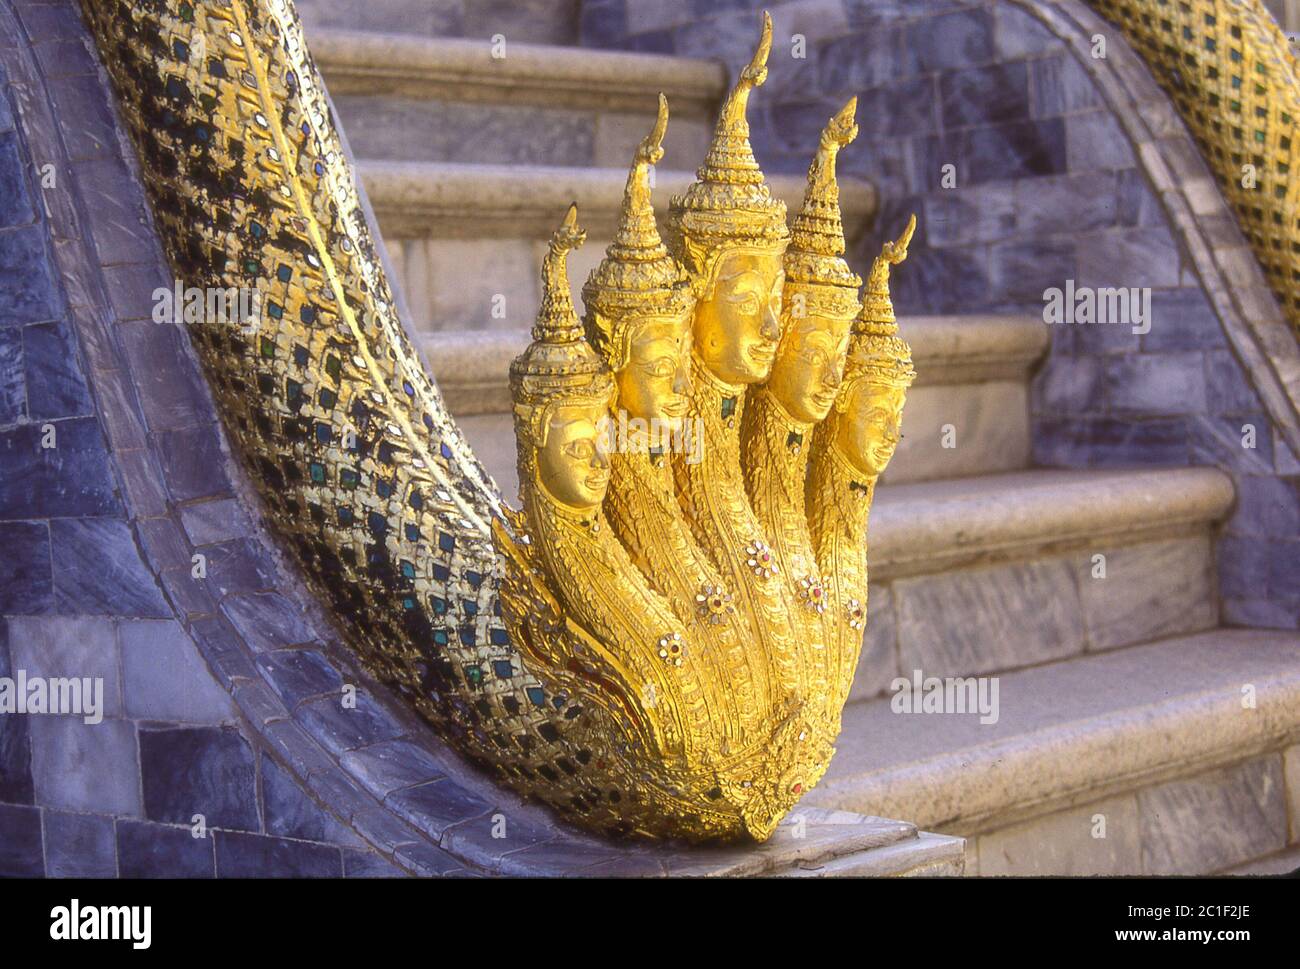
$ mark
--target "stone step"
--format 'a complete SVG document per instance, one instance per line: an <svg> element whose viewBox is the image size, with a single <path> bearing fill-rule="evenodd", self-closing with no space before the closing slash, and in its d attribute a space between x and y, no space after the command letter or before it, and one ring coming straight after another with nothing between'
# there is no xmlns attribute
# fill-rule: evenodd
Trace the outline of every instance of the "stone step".
<svg viewBox="0 0 1300 969"><path fill-rule="evenodd" d="M982 874L1160 874L1217 872L1277 855L1300 842L1300 636L1293 632L1217 629L1097 655L1086 655L998 677L998 720L981 725L979 714L894 712L888 697L848 706L838 752L828 773L803 804L908 818L920 827L970 838L968 872Z"/></svg>
<svg viewBox="0 0 1300 969"><path fill-rule="evenodd" d="M547 242L571 201L578 202L580 223L589 231L587 243L569 257L569 278L582 281L601 258L615 231L627 174L626 168L581 168L362 161L358 167L417 331L504 329L530 328L540 301L539 267ZM841 202L847 234L852 240L867 228L876 210L875 188L862 180L842 179ZM670 196L684 191L695 177L692 171L658 170L654 195L661 218L666 216ZM771 189L796 212L801 202L806 180L800 176L770 176Z"/></svg>
<svg viewBox="0 0 1300 969"><path fill-rule="evenodd" d="M1232 480L1216 469L1152 470L1040 470L880 487L875 501L868 535L871 581L864 645L850 700L882 695L896 678L922 670L926 676L964 676L1006 671L1211 628L1218 623L1212 532L1233 503Z"/></svg>
<svg viewBox="0 0 1300 969"><path fill-rule="evenodd" d="M729 82L723 65L700 59L522 43L508 35L503 48L487 35L473 39L423 37L409 34L322 30L311 33L312 53L323 74L343 126L359 158L391 160L574 166L626 166L653 123L660 91L668 97L671 118L665 142L665 166L693 167L704 157L716 112Z"/></svg>
<svg viewBox="0 0 1300 969"><path fill-rule="evenodd" d="M901 324L913 350L919 377L908 397L904 436L886 479L893 483L989 473L1027 467L1029 459L1028 378L1030 371L1047 347L1047 330L1038 319L1018 316L975 315L944 317L910 317ZM488 470L509 495L517 490L508 378L509 363L531 340L528 329L441 332L427 336L422 345L441 391ZM585 277L571 274L575 290Z"/></svg>

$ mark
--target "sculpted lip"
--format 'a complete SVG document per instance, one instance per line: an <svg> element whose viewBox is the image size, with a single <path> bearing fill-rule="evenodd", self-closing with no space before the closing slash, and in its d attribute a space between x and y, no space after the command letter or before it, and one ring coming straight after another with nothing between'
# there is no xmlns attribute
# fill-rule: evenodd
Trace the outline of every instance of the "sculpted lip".
<svg viewBox="0 0 1300 969"><path fill-rule="evenodd" d="M671 418L677 418L683 416L686 411L688 404L686 399L679 396L663 403L661 410L664 416Z"/></svg>

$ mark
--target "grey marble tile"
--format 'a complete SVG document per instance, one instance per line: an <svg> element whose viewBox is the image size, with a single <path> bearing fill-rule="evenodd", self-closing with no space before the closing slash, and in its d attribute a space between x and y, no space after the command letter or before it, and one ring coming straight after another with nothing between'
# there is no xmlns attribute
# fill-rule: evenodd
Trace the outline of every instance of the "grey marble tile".
<svg viewBox="0 0 1300 969"><path fill-rule="evenodd" d="M1104 101L1094 81L1071 52L1062 52L1056 55L1035 59L1030 65L1034 117L1047 117L1071 114L1103 107Z"/></svg>
<svg viewBox="0 0 1300 969"><path fill-rule="evenodd" d="M129 525L125 521L109 518L55 520L50 524L56 606L69 613L156 618L170 617L171 611L161 593L156 578L143 563Z"/></svg>
<svg viewBox="0 0 1300 969"><path fill-rule="evenodd" d="M234 832L217 831L214 836L218 878L336 878L342 876L342 860L339 848L320 844Z"/></svg>
<svg viewBox="0 0 1300 969"><path fill-rule="evenodd" d="M1086 548L1078 554L1078 580L1091 649L1102 650L1210 628L1218 622L1218 609L1211 544L1208 534L1110 549L1100 544ZM1093 555L1105 555L1105 578L1093 578Z"/></svg>
<svg viewBox="0 0 1300 969"><path fill-rule="evenodd" d="M29 194L27 162L20 154L17 134L13 132L0 134L0 229L27 224L35 221L36 214Z"/></svg>
<svg viewBox="0 0 1300 969"><path fill-rule="evenodd" d="M261 827L256 786L256 770L253 749L239 731L232 727L182 727L159 729L142 729L139 735L144 804L148 819L162 823L192 824L194 815L203 814L207 827L255 831Z"/></svg>
<svg viewBox="0 0 1300 969"><path fill-rule="evenodd" d="M1182 350L1197 349L1208 350L1227 346L1218 317L1203 292L1197 286L1184 288L1156 290L1152 294L1152 311L1151 330L1143 338L1143 348L1147 350Z"/></svg>
<svg viewBox="0 0 1300 969"><path fill-rule="evenodd" d="M910 68L919 73L941 71L987 63L995 59L994 20L990 10L972 8L920 19L908 26L906 46L910 54Z"/></svg>
<svg viewBox="0 0 1300 969"><path fill-rule="evenodd" d="M112 818L102 816L46 811L44 815L44 836L47 864L47 876L57 878L116 878L118 873L115 830Z"/></svg>
<svg viewBox="0 0 1300 969"><path fill-rule="evenodd" d="M52 278L41 226L31 225L0 231L0 328L53 320L60 311L62 302L58 292L57 282Z"/></svg>
<svg viewBox="0 0 1300 969"><path fill-rule="evenodd" d="M195 838L189 827L119 820L116 825L119 874L124 878L214 878L214 849L212 836Z"/></svg>
<svg viewBox="0 0 1300 969"><path fill-rule="evenodd" d="M0 875L17 878L39 878L46 875L42 847L41 811L35 807L0 805Z"/></svg>
<svg viewBox="0 0 1300 969"><path fill-rule="evenodd" d="M1103 407L1103 358L1092 356L1051 355L1044 363L1033 382L1033 400L1036 413L1068 415L1098 413Z"/></svg>
<svg viewBox="0 0 1300 969"><path fill-rule="evenodd" d="M1034 462L1051 467L1117 467L1138 465L1155 466L1182 466L1189 463L1189 435L1187 422L1181 419L1150 420L1139 422L1106 418L1051 418L1037 417L1031 422Z"/></svg>
<svg viewBox="0 0 1300 969"><path fill-rule="evenodd" d="M127 721L107 720L95 725L84 724L80 718L48 715L31 717L32 766L37 802L43 805L72 811L109 813L122 817L137 817L141 815L140 773L135 724Z"/></svg>
<svg viewBox="0 0 1300 969"><path fill-rule="evenodd" d="M122 700L116 632L113 621L101 618L33 617L9 619L11 661L15 670L24 669L30 677L91 679L102 682L103 717L118 717L122 715Z"/></svg>
<svg viewBox="0 0 1300 969"><path fill-rule="evenodd" d="M28 415L33 422L89 415L94 412L94 406L80 368L75 338L69 325L61 321L23 327L24 367L26 380Z"/></svg>
<svg viewBox="0 0 1300 969"><path fill-rule="evenodd" d="M595 113L553 108L355 96L337 97L335 105L351 143L362 157L387 160L549 165L553 166L592 165L594 160Z"/></svg>
<svg viewBox="0 0 1300 969"><path fill-rule="evenodd" d="M466 0L463 15L463 36L489 38L498 33L521 42L558 45L570 45L576 42L578 13L581 0Z"/></svg>
<svg viewBox="0 0 1300 969"><path fill-rule="evenodd" d="M1122 875L1141 875L1140 829L1136 796L1129 794L1049 814L980 835L978 840L979 876Z"/></svg>
<svg viewBox="0 0 1300 969"><path fill-rule="evenodd" d="M1076 280L1077 285L1099 287L1131 287L1174 288L1180 285L1180 256L1178 247L1168 229L1162 228L1135 228L1107 233L1104 238L1094 237L1079 247L1079 275Z"/></svg>
<svg viewBox="0 0 1300 969"><path fill-rule="evenodd" d="M309 42L313 28L319 27L388 32L401 32L429 36L460 36L463 29L464 0L385 0L381 3L358 3L354 0L299 0L296 6L306 28Z"/></svg>
<svg viewBox="0 0 1300 969"><path fill-rule="evenodd" d="M1070 565L1065 560L1055 559L992 566L899 580L892 584L897 604L901 666L904 673L919 669L927 676L970 675L1024 666L1082 653L1085 641L1083 615Z"/></svg>
<svg viewBox="0 0 1300 969"><path fill-rule="evenodd" d="M23 362L23 343L22 328L0 329L0 426L17 423L26 413L26 387Z"/></svg>
<svg viewBox="0 0 1300 969"><path fill-rule="evenodd" d="M48 523L42 522L0 522L0 546L8 550L0 559L0 614L12 616L46 613L52 609L54 594L51 566Z"/></svg>
<svg viewBox="0 0 1300 969"><path fill-rule="evenodd" d="M1110 410L1116 414L1153 415L1190 414L1203 413L1206 408L1206 385L1203 355L1198 352L1172 352L1166 353L1133 354L1106 359L1105 368L1105 391Z"/></svg>
<svg viewBox="0 0 1300 969"><path fill-rule="evenodd" d="M1137 793L1142 836L1144 873L1157 875L1210 873L1277 851L1286 844L1286 807L1280 755L1276 754L1145 789Z"/></svg>
<svg viewBox="0 0 1300 969"><path fill-rule="evenodd" d="M939 78L939 99L943 126L947 129L1022 120L1030 115L1029 75L1026 61L1006 61L978 68L942 73Z"/></svg>
<svg viewBox="0 0 1300 969"><path fill-rule="evenodd" d="M1134 167L1135 155L1125 134L1113 115L1105 109L1070 115L1065 123L1066 149L1069 170L1075 172L1102 169L1122 169Z"/></svg>
<svg viewBox="0 0 1300 969"><path fill-rule="evenodd" d="M1032 239L1059 234L1081 234L1121 223L1117 191L1118 181L1113 172L1095 171L1027 179L1016 183L1016 230L1021 237Z"/></svg>
<svg viewBox="0 0 1300 969"><path fill-rule="evenodd" d="M169 621L128 621L120 624L119 631L126 712L132 718L189 723L219 723L234 720L235 712L228 694L219 686L192 642L178 623Z"/></svg>
<svg viewBox="0 0 1300 969"><path fill-rule="evenodd" d="M266 829L268 834L305 841L321 842L359 848L364 846L360 839L306 794L294 779L264 753L261 758L261 779Z"/></svg>

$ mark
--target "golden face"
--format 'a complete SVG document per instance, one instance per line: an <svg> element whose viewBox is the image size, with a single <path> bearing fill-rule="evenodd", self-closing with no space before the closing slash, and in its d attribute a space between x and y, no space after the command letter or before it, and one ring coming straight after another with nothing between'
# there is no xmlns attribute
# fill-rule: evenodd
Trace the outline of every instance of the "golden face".
<svg viewBox="0 0 1300 969"><path fill-rule="evenodd" d="M541 485L555 501L575 511L587 511L601 504L609 481L609 462L601 429L608 410L601 402L556 406L550 414L545 444L537 452L537 467Z"/></svg>
<svg viewBox="0 0 1300 969"><path fill-rule="evenodd" d="M767 384L768 390L792 418L803 423L816 423L825 418L834 403L841 385L848 350L850 320L839 320L817 316L809 316L804 319L789 321Z"/></svg>
<svg viewBox="0 0 1300 969"><path fill-rule="evenodd" d="M901 415L906 397L906 387L863 378L851 384L840 407L843 413L837 429L836 440L839 449L857 472L865 477L874 478L883 473L894 453L900 436Z"/></svg>
<svg viewBox="0 0 1300 969"><path fill-rule="evenodd" d="M673 433L678 431L689 404L688 396L690 389L689 366L691 343L691 310L676 318L651 318L639 324L633 322L634 335L631 339L626 364L615 376L619 405L632 418L657 421L664 430Z"/></svg>
<svg viewBox="0 0 1300 969"><path fill-rule="evenodd" d="M710 290L698 304L694 318L695 348L703 363L715 377L728 384L749 384L764 381L771 370L780 338L781 293L784 281L781 252L753 253L734 251L721 255Z"/></svg>

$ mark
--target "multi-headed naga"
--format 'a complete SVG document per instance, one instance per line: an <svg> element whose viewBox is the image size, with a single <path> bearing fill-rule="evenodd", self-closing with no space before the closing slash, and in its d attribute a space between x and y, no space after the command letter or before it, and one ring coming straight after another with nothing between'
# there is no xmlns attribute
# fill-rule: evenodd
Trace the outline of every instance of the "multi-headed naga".
<svg viewBox="0 0 1300 969"><path fill-rule="evenodd" d="M562 219L542 264L544 296L528 348L511 366L521 507L505 502L466 444L405 336L326 98L288 0L230 0L201 4L97 0L84 8L119 97L173 270L187 287L257 286L263 311L254 331L209 318L191 332L230 434L286 545L366 667L414 706L446 740L516 791L543 800L578 825L611 833L699 840L765 837L827 768L862 639L866 596L865 528L875 482L892 454L912 365L889 306L889 270L903 259L913 224L872 266L866 289L845 262L835 159L856 133L853 101L828 122L809 171L807 194L791 229L751 150L746 107L766 76L772 22L726 101L697 181L671 203L662 238L650 191L668 120L667 102L634 156L615 239L584 288L585 320L573 305L566 258L585 239L574 207Z"/></svg>

